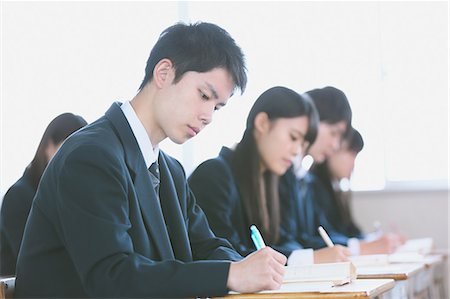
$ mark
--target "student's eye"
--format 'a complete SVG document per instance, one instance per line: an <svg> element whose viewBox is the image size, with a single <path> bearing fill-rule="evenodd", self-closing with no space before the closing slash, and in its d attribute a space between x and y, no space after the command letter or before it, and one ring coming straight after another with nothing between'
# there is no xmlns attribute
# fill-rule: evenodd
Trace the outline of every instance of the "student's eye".
<svg viewBox="0 0 450 299"><path fill-rule="evenodd" d="M219 110L225 106L226 105L222 103L217 105L216 105L214 109L214 111L218 111Z"/></svg>
<svg viewBox="0 0 450 299"><path fill-rule="evenodd" d="M340 134L339 133L338 131L331 131L331 136L336 137Z"/></svg>
<svg viewBox="0 0 450 299"><path fill-rule="evenodd" d="M210 99L210 97L206 94L200 91L200 95L202 99L206 101Z"/></svg>
<svg viewBox="0 0 450 299"><path fill-rule="evenodd" d="M299 138L293 135L290 136L292 141L296 142Z"/></svg>

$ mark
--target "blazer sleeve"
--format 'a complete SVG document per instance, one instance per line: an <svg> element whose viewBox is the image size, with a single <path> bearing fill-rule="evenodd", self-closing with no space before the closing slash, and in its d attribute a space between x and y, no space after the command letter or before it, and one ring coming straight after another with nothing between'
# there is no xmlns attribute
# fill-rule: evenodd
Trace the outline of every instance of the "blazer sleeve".
<svg viewBox="0 0 450 299"><path fill-rule="evenodd" d="M217 236L227 239L240 254L244 256L256 250L251 246L250 233L242 222L244 217L241 207L240 197L229 166L219 158L215 158L207 161L199 165L189 178L189 184L200 206L206 215L211 228Z"/></svg>
<svg viewBox="0 0 450 299"><path fill-rule="evenodd" d="M312 215L313 220L312 221L314 226L310 231L314 233L307 234L303 234L303 238L305 242L310 246L315 249L326 247L326 245L319 233L318 234L317 228L320 226L324 227L333 242L336 244L347 246L349 238L345 235L341 233L332 225L330 221L327 217L327 213L319 203L320 200L324 201L323 197L329 196L325 188L322 183L316 179L312 181L309 185L309 191L306 196L305 200L309 201L308 205L311 209L307 212Z"/></svg>
<svg viewBox="0 0 450 299"><path fill-rule="evenodd" d="M189 188L190 202L188 210L189 216L189 237L192 247L194 260L225 260L238 261L242 259L242 257L225 238L216 237L210 228L206 216L202 210L195 202L195 198L191 190Z"/></svg>
<svg viewBox="0 0 450 299"><path fill-rule="evenodd" d="M84 146L69 156L65 162L59 174L57 192L57 212L60 222L59 233L71 258L85 290L90 297L167 297L224 295L227 291L226 285L230 262L222 261L209 261L183 262L175 260L158 261L150 259L134 252L132 239L128 233L130 227L128 197L133 191L131 186L128 171L119 158L108 149L91 148L91 146ZM206 283L205 275L211 279Z"/></svg>
<svg viewBox="0 0 450 299"><path fill-rule="evenodd" d="M280 210L281 215L279 233L280 238L279 242L280 243L272 247L281 252L287 257L289 257L293 251L304 248L302 244L300 244L296 237L296 233L297 229L296 220L297 215L296 210L294 205L296 200L295 195L295 184L291 184L287 183L292 179L287 172L284 176L280 177L279 184L279 188Z"/></svg>
<svg viewBox="0 0 450 299"><path fill-rule="evenodd" d="M188 226L189 241L191 245L193 257L194 260L220 260L237 261L242 259L242 257L225 238L216 237L216 235L212 232L204 212L198 204L196 199L187 182L184 170L181 164L176 159L170 158L175 164L176 169L178 184L182 185L185 189L181 197L185 197L185 203L181 204L186 206L186 219Z"/></svg>
<svg viewBox="0 0 450 299"><path fill-rule="evenodd" d="M0 218L1 242L0 274L5 275L15 274L16 270L16 263L24 231L25 226L31 206L35 191L31 187L27 185L24 177L23 177L8 190L3 199Z"/></svg>

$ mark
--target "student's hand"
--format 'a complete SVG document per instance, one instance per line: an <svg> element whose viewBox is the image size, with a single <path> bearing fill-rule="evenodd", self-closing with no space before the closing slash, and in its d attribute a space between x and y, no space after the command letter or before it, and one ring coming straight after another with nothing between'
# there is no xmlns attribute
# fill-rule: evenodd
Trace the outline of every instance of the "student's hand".
<svg viewBox="0 0 450 299"><path fill-rule="evenodd" d="M409 239L404 234L397 232L398 233L393 233L397 236L400 243L400 245L402 245Z"/></svg>
<svg viewBox="0 0 450 299"><path fill-rule="evenodd" d="M395 252L399 246L405 242L404 237L398 234L392 233L387 233L382 235L379 239L369 242L360 242L360 255L369 254L389 254Z"/></svg>
<svg viewBox="0 0 450 299"><path fill-rule="evenodd" d="M333 247L328 247L316 250L314 250L314 263L327 263L340 262L344 262L348 261L348 257L350 254L348 248L341 245L336 245Z"/></svg>
<svg viewBox="0 0 450 299"><path fill-rule="evenodd" d="M284 269L287 258L282 254L269 247L265 247L249 255L244 259L238 262L231 263L228 277L227 286L230 290L242 293L257 292L264 290L272 290L279 289L283 281Z"/></svg>

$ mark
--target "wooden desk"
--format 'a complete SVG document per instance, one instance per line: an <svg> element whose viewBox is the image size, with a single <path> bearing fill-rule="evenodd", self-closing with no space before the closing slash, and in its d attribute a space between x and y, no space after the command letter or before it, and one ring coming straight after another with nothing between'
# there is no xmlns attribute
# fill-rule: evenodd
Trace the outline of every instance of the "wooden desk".
<svg viewBox="0 0 450 299"><path fill-rule="evenodd" d="M337 298L342 299L358 298L373 299L373 298L384 299L384 294L388 293L395 285L394 280L390 279L365 279L361 280L357 279L351 283L346 285L334 287L326 286L318 284L299 283L293 283L283 284L279 290L273 291L267 291L259 293L249 294L230 294L224 297L219 297L225 299L261 299L265 298L278 299L310 299L314 298L325 299Z"/></svg>
<svg viewBox="0 0 450 299"><path fill-rule="evenodd" d="M13 298L13 294L15 285L15 277L0 277L0 299L11 298Z"/></svg>
<svg viewBox="0 0 450 299"><path fill-rule="evenodd" d="M360 279L390 278L395 280L395 287L390 294L392 299L403 298L412 298L416 299L423 298L431 298L429 293L430 279L425 270L425 263L399 263L397 264L391 264L383 266L365 266L357 268L357 278Z"/></svg>

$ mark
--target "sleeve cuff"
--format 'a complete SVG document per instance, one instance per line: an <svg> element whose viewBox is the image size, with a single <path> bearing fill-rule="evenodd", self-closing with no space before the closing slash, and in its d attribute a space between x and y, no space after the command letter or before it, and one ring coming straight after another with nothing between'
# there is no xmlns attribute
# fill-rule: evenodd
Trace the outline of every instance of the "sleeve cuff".
<svg viewBox="0 0 450 299"><path fill-rule="evenodd" d="M347 246L350 252L351 256L361 255L360 254L360 242L358 238L349 238L348 243L347 241Z"/></svg>

